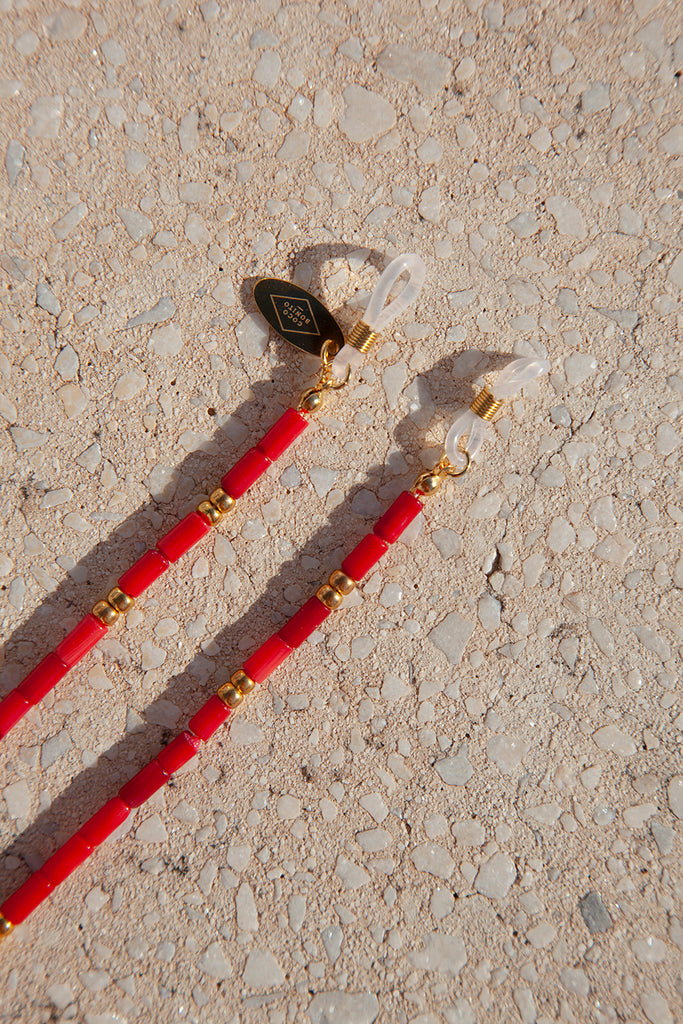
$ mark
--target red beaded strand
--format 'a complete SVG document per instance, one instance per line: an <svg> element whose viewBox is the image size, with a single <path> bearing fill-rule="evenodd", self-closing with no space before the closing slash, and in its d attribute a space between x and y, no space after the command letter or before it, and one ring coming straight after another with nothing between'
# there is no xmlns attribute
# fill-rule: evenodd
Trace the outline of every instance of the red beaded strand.
<svg viewBox="0 0 683 1024"><path fill-rule="evenodd" d="M18 686L0 701L0 739L68 673L107 632L109 623L113 623L143 592L206 535L224 510L218 497L218 504L204 503L197 510L190 513L159 540L155 550L146 551L119 579L117 595L113 590L107 600L96 605L94 614L90 613L63 639L53 652L47 655ZM301 413L292 408L286 410L258 444L239 460L223 479L222 484L227 504L242 496L272 463L283 454L306 429L309 420Z"/></svg>
<svg viewBox="0 0 683 1024"><path fill-rule="evenodd" d="M213 695L190 720L188 727L120 789L118 796L113 798L91 817L72 838L0 906L0 924L7 930L20 923L127 818L131 810L140 806L165 784L173 772L188 762L197 752L201 741L206 741L217 731L256 683L262 683L325 619L368 569L375 564L421 510L422 504L417 496L404 491L375 526L373 533L367 536L342 563L342 570L331 574L330 583L325 585L296 612L283 627L256 650L227 684L220 687L218 695ZM353 568L359 573L354 578L349 570Z"/></svg>

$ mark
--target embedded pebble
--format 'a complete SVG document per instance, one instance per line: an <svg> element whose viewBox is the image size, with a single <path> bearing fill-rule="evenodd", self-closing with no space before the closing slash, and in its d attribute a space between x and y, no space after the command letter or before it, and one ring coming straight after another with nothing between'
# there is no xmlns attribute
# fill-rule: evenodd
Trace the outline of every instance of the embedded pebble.
<svg viewBox="0 0 683 1024"><path fill-rule="evenodd" d="M414 84L425 96L437 93L445 84L450 72L450 62L443 56L433 51L425 51L413 50L403 45L395 45L383 50L376 59L377 66L381 73L399 82Z"/></svg>
<svg viewBox="0 0 683 1024"><path fill-rule="evenodd" d="M200 971L210 977L220 981L225 980L233 976L233 968L231 963L223 951L222 945L218 942L212 942L205 950L197 960L197 965Z"/></svg>
<svg viewBox="0 0 683 1024"><path fill-rule="evenodd" d="M27 784L23 779L11 784L3 789L2 794L6 804L7 812L10 818L15 819L19 818L28 819L32 801L30 791Z"/></svg>
<svg viewBox="0 0 683 1024"><path fill-rule="evenodd" d="M504 899L509 892L517 876L513 860L505 853L496 853L481 866L474 881L474 887L477 892L492 899Z"/></svg>
<svg viewBox="0 0 683 1024"><path fill-rule="evenodd" d="M578 207L563 196L555 195L548 197L545 202L546 208L555 220L558 231L562 234L581 240L587 236L587 230L583 216Z"/></svg>
<svg viewBox="0 0 683 1024"><path fill-rule="evenodd" d="M136 828L135 835L136 840L140 842L151 843L160 843L166 841L168 837L166 829L159 815L155 814L147 818Z"/></svg>
<svg viewBox="0 0 683 1024"><path fill-rule="evenodd" d="M456 864L446 848L438 844L430 843L422 843L411 851L410 857L417 870L428 873L442 879L446 880L452 876Z"/></svg>
<svg viewBox="0 0 683 1024"><path fill-rule="evenodd" d="M675 776L670 781L667 791L669 808L676 818L683 821L683 776Z"/></svg>
<svg viewBox="0 0 683 1024"><path fill-rule="evenodd" d="M423 946L409 955L408 959L413 966L423 970L436 972L448 978L457 978L460 972L467 962L466 948L461 934L446 934L439 932L425 933L422 940Z"/></svg>
<svg viewBox="0 0 683 1024"><path fill-rule="evenodd" d="M49 286L44 282L39 282L36 289L36 304L47 312L54 316L58 316L61 311L61 306L56 296Z"/></svg>
<svg viewBox="0 0 683 1024"><path fill-rule="evenodd" d="M18 141L11 138L7 145L4 164L10 188L13 188L19 175L23 169L25 157L25 147Z"/></svg>
<svg viewBox="0 0 683 1024"><path fill-rule="evenodd" d="M579 909L586 925L591 934L609 931L613 924L611 915L605 906L599 893L594 890L578 901Z"/></svg>
<svg viewBox="0 0 683 1024"><path fill-rule="evenodd" d="M339 119L339 127L351 142L359 144L367 141L390 130L396 122L396 114L392 105L381 96L363 87L354 84L346 87L342 94L346 109Z"/></svg>
<svg viewBox="0 0 683 1024"><path fill-rule="evenodd" d="M170 296L162 296L156 304L148 310L135 315L127 320L126 329L131 329L140 326L151 325L161 323L175 315L176 309L175 304Z"/></svg>
<svg viewBox="0 0 683 1024"><path fill-rule="evenodd" d="M64 105L63 97L59 95L53 96L40 96L31 104L30 113L33 123L29 126L28 133L29 137L35 137L47 139L57 139L63 115Z"/></svg>
<svg viewBox="0 0 683 1024"><path fill-rule="evenodd" d="M175 324L170 324L163 327L157 328L150 333L148 345L149 349L153 354L164 358L168 358L178 356L182 350L183 344L180 326Z"/></svg>
<svg viewBox="0 0 683 1024"><path fill-rule="evenodd" d="M434 767L441 778L447 785L464 786L473 776L474 770L467 756L468 752L467 744L463 743L456 754L436 762Z"/></svg>
<svg viewBox="0 0 683 1024"><path fill-rule="evenodd" d="M273 954L268 951L255 949L249 953L242 976L242 981L248 986L260 990L273 988L283 985L285 981L285 975Z"/></svg>
<svg viewBox="0 0 683 1024"><path fill-rule="evenodd" d="M151 234L153 230L153 225L151 220L144 214L138 210L131 209L120 206L116 210L117 214L122 221L130 238L134 241L139 242Z"/></svg>
<svg viewBox="0 0 683 1024"><path fill-rule="evenodd" d="M624 756L629 756L635 753L636 749L636 745L633 739L616 726L610 725L602 728L593 733L593 738L597 746L602 750L609 751Z"/></svg>
<svg viewBox="0 0 683 1024"><path fill-rule="evenodd" d="M445 654L449 664L459 664L461 660L468 642L474 630L474 624L461 616L456 612L450 612L429 634L430 641L441 651Z"/></svg>
<svg viewBox="0 0 683 1024"><path fill-rule="evenodd" d="M498 734L490 737L487 741L487 755L497 766L503 774L512 774L517 770L530 749L530 744L513 735Z"/></svg>
<svg viewBox="0 0 683 1024"><path fill-rule="evenodd" d="M377 1018L379 1011L379 1003L375 995L367 993L356 993L345 991L329 989L315 995L307 1007L306 1012L312 1024L332 1024L337 1021L344 1024L372 1024Z"/></svg>

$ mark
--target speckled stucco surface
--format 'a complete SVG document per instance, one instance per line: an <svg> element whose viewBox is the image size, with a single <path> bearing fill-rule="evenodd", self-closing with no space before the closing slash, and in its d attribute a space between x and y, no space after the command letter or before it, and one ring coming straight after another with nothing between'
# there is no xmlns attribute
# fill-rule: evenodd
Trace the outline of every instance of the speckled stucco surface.
<svg viewBox="0 0 683 1024"><path fill-rule="evenodd" d="M437 457L455 411L513 355L547 354L552 374L506 407L472 473L429 499L424 531L408 548L398 543L352 601L297 651L221 733L0 946L0 1020L107 1024L142 1021L470 1024L474 1022L674 1024L683 1019L681 605L681 211L683 42L676 3L353 2L57 3L0 0L1 399L2 691L10 691L148 545L186 513L311 381L312 367L263 326L250 293L260 275L292 278L322 298L349 329L382 268L397 251L417 250L430 271L420 302L388 332L350 386L330 399L310 430L203 543L194 548L2 744L0 899L9 893L186 723L208 694L320 584L394 496Z"/></svg>

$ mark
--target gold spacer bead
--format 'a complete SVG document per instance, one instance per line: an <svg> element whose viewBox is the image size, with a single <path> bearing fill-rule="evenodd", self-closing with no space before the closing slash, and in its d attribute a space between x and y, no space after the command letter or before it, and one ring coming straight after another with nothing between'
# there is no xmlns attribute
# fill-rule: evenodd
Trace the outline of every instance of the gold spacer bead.
<svg viewBox="0 0 683 1024"><path fill-rule="evenodd" d="M249 694L257 685L255 681L242 669L239 669L231 675L230 682L234 688L238 690L244 695Z"/></svg>
<svg viewBox="0 0 683 1024"><path fill-rule="evenodd" d="M11 921L10 921L2 915L0 915L0 938L4 937L10 934L14 927Z"/></svg>
<svg viewBox="0 0 683 1024"><path fill-rule="evenodd" d="M96 603L92 610L92 614L99 619L107 626L111 626L119 619L119 611L105 600L101 600Z"/></svg>
<svg viewBox="0 0 683 1024"><path fill-rule="evenodd" d="M470 408L476 415L485 420L491 420L497 411L505 402L501 399L496 399L486 387L472 400Z"/></svg>
<svg viewBox="0 0 683 1024"><path fill-rule="evenodd" d="M335 589L345 596L351 593L356 587L356 582L349 576L341 570L335 570L330 574L328 582Z"/></svg>
<svg viewBox="0 0 683 1024"><path fill-rule="evenodd" d="M236 502L234 498L229 495L221 488L217 488L209 495L209 500L221 513L226 514L234 509Z"/></svg>
<svg viewBox="0 0 683 1024"><path fill-rule="evenodd" d="M316 596L325 606L331 610L337 610L342 604L344 595L339 590L328 584L324 584L316 591Z"/></svg>
<svg viewBox="0 0 683 1024"><path fill-rule="evenodd" d="M222 519L222 512L208 500L206 501L202 501L197 507L197 512L198 512L207 519L212 526L217 524Z"/></svg>
<svg viewBox="0 0 683 1024"><path fill-rule="evenodd" d="M379 335L363 321L359 321L353 328L349 335L345 340L345 343L355 348L365 355Z"/></svg>
<svg viewBox="0 0 683 1024"><path fill-rule="evenodd" d="M118 587L114 587L108 594L106 599L109 604L119 612L124 614L134 606L134 599L123 591Z"/></svg>
<svg viewBox="0 0 683 1024"><path fill-rule="evenodd" d="M303 394L299 404L299 410L311 413L316 411L323 405L323 395L319 392L314 390Z"/></svg>
<svg viewBox="0 0 683 1024"><path fill-rule="evenodd" d="M423 494L430 495L436 492L441 487L442 479L438 474L432 473L427 473L422 475L419 481L419 488Z"/></svg>
<svg viewBox="0 0 683 1024"><path fill-rule="evenodd" d="M234 709L242 703L244 696L240 691L234 688L230 682L220 687L218 691L219 698L229 707Z"/></svg>

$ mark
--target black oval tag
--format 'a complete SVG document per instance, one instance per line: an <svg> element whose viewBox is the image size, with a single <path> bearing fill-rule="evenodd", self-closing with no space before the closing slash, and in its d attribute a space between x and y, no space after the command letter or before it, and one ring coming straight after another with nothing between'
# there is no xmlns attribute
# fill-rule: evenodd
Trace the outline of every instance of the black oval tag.
<svg viewBox="0 0 683 1024"><path fill-rule="evenodd" d="M317 298L303 289L289 282L276 279L263 279L257 283L254 289L254 297L260 311L272 328L286 340L299 349L310 354L319 355L324 341L331 339L336 345L338 350L344 343L343 333L332 315Z"/></svg>

